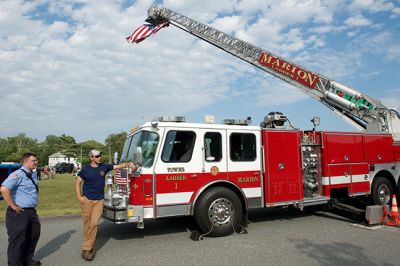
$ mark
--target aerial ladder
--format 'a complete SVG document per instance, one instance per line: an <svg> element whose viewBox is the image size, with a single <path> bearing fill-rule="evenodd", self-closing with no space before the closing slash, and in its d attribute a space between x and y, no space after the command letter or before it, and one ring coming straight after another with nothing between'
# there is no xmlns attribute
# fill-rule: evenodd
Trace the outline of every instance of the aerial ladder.
<svg viewBox="0 0 400 266"><path fill-rule="evenodd" d="M233 37L225 33L161 6L152 6L148 11L148 17L145 21L156 25L163 23L169 23L237 57L288 83L294 86L310 96L318 100L351 125L358 130L371 133L388 133L392 134L394 140L400 141L400 115L396 110L388 108L378 100L352 88L303 67L276 55L271 52L264 50L244 41Z"/></svg>

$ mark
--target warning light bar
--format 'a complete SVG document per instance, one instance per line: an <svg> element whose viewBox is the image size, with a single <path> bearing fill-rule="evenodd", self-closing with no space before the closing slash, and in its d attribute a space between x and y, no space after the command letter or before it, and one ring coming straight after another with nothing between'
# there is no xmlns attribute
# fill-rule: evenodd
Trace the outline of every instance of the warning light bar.
<svg viewBox="0 0 400 266"><path fill-rule="evenodd" d="M185 116L161 116L160 117L156 117L152 120L154 121L163 122L186 122Z"/></svg>
<svg viewBox="0 0 400 266"><path fill-rule="evenodd" d="M251 117L246 118L248 119L224 119L222 122L223 124L228 125L242 125L246 126L250 125L252 121L251 122Z"/></svg>

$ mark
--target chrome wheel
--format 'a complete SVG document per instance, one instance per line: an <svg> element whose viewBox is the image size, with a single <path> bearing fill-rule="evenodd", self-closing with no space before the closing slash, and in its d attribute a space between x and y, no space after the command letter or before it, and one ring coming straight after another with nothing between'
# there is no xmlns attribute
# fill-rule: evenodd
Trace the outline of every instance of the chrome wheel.
<svg viewBox="0 0 400 266"><path fill-rule="evenodd" d="M196 204L196 207L194 213L194 219L201 230L205 235L212 236L224 236L232 234L236 228L238 228L242 219L243 211L241 202L238 196L230 189L223 187L213 187L208 190L201 196Z"/></svg>
<svg viewBox="0 0 400 266"><path fill-rule="evenodd" d="M378 193L379 201L383 204L389 204L391 197L391 191L389 187L385 184L381 184L378 189Z"/></svg>
<svg viewBox="0 0 400 266"><path fill-rule="evenodd" d="M209 208L208 213L210 221L210 222L220 226L229 222L233 216L234 214L234 209L231 202L228 200L224 198L219 198L212 202L212 203Z"/></svg>

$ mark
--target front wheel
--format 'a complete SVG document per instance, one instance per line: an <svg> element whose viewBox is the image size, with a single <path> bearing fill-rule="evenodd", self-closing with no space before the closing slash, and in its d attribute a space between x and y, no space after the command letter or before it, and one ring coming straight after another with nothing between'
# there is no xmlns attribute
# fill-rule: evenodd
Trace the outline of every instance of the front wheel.
<svg viewBox="0 0 400 266"><path fill-rule="evenodd" d="M390 205L392 196L394 192L393 186L389 180L383 177L374 177L377 179L373 182L372 193L372 199L374 204L379 205Z"/></svg>
<svg viewBox="0 0 400 266"><path fill-rule="evenodd" d="M218 187L212 188L203 194L196 205L194 216L194 218L197 224L204 233L210 236L224 236L232 234L234 230L238 228L243 215L242 205L240 200L236 194L233 191L226 188Z"/></svg>

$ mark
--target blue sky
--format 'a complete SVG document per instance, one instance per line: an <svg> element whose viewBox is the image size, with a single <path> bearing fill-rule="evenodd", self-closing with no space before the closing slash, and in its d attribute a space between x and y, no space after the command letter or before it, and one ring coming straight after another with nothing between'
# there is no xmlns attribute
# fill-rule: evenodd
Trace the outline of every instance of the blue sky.
<svg viewBox="0 0 400 266"><path fill-rule="evenodd" d="M74 136L78 141L93 139L103 142L110 133L125 131L161 115L185 115L190 122L202 122L205 115L213 114L218 122L226 118L253 118L253 124L257 125L269 111L283 111L297 128L311 129L310 119L314 116L321 116L321 130L348 131L353 129L321 104L305 95L297 89L242 61L172 26L161 30L155 35L137 45L127 43L125 38L147 18L147 9L155 2L147 0L132 1L112 0L85 1L66 0L52 1L44 0L30 1L6 0L0 2L0 105L3 111L0 117L0 137L13 136L22 132L41 141L49 134ZM388 107L400 108L400 0L323 1L319 0L219 0L166 0L157 2L168 8L214 27L321 74L357 89L381 101Z"/></svg>

